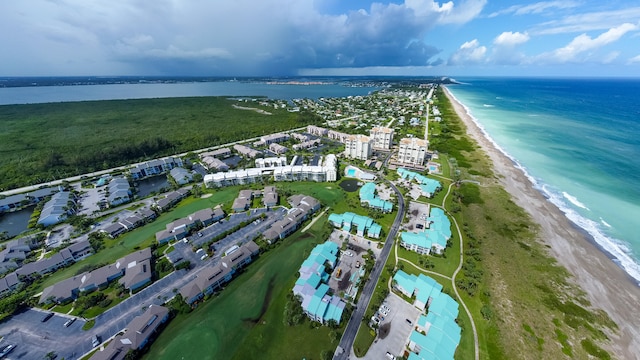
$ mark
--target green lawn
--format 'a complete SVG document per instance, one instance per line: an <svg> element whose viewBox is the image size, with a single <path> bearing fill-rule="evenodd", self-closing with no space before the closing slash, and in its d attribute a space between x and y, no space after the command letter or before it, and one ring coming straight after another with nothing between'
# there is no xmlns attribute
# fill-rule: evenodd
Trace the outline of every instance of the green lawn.
<svg viewBox="0 0 640 360"><path fill-rule="evenodd" d="M317 221L312 230L303 234L299 232L286 239L273 249L262 255L256 262L249 265L245 272L235 279L220 293L202 304L190 314L179 316L171 322L158 338L145 358L150 359L245 359L249 358L274 359L285 359L318 358L322 351L332 351L335 346L331 341L328 328L313 329L306 325L287 327L282 322L285 298L297 276L297 270L314 245L325 240L316 236L327 232L322 230L327 226L325 221Z"/></svg>
<svg viewBox="0 0 640 360"><path fill-rule="evenodd" d="M357 357L362 357L366 354L368 350L375 340L376 336L372 334L372 329L368 327L367 322L362 322L360 325L353 344L354 352Z"/></svg>

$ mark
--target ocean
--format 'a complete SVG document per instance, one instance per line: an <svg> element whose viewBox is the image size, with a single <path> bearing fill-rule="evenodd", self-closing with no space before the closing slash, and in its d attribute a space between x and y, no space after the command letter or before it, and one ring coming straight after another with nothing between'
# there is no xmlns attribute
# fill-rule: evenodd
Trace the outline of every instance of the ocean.
<svg viewBox="0 0 640 360"><path fill-rule="evenodd" d="M467 78L458 80L461 84L447 86L451 93L461 102L490 139L525 172L534 185L575 224L591 235L597 244L632 277L640 283L640 101L637 96L640 92L640 79L565 79Z"/></svg>

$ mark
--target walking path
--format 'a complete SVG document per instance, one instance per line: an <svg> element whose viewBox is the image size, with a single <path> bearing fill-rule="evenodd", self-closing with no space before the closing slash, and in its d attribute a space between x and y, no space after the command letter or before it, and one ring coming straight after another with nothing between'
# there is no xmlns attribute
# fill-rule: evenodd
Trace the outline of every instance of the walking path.
<svg viewBox="0 0 640 360"><path fill-rule="evenodd" d="M457 275L462 268L464 260L463 236L456 219L446 210L445 206L446 198L450 195L451 190L455 183L451 183L448 187L447 192L443 198L442 205L432 204L430 205L442 208L453 221L460 240L460 257L458 266L451 277L439 273L434 271L427 270L404 258L398 257L397 247L398 245L396 241L395 246L395 265L397 269L398 261L399 260L406 262L421 271L433 275L439 276L449 280L459 302L465 311L470 321L474 339L474 359L479 360L480 356L478 335L476 325L469 309L459 293L455 283ZM390 292L392 291L391 278L388 284Z"/></svg>
<svg viewBox="0 0 640 360"><path fill-rule="evenodd" d="M306 226L305 226L301 232L302 233L306 232L317 220L325 214L325 212L331 207L327 207L319 214Z"/></svg>

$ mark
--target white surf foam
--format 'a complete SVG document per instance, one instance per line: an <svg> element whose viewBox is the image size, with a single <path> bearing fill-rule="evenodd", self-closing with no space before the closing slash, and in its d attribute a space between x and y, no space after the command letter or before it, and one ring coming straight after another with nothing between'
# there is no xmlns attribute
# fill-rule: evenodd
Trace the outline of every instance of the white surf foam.
<svg viewBox="0 0 640 360"><path fill-rule="evenodd" d="M578 207L586 210L590 210L588 207L581 202L574 196L571 195L566 192L563 191L562 193L563 197L573 204Z"/></svg>
<svg viewBox="0 0 640 360"><path fill-rule="evenodd" d="M512 161L515 167L521 170L527 179L532 183L533 187L542 193L548 200L559 208L569 220L592 236L596 243L613 257L613 261L640 284L640 264L635 260L629 247L624 241L607 236L603 231L599 223L580 215L565 202L565 196L558 191L553 190L547 185L530 175L525 167L519 163L516 159L495 142L485 129L473 115L468 107L456 98L454 94L446 87L444 87L445 91L456 101L462 105L466 113L480 130L485 138L499 151ZM575 197L567 194L583 206Z"/></svg>
<svg viewBox="0 0 640 360"><path fill-rule="evenodd" d="M600 222L604 225L609 228L612 228L612 226L608 223L601 217L600 218Z"/></svg>
<svg viewBox="0 0 640 360"><path fill-rule="evenodd" d="M489 104L488 104L483 104L483 106L487 108L492 108L496 106Z"/></svg>

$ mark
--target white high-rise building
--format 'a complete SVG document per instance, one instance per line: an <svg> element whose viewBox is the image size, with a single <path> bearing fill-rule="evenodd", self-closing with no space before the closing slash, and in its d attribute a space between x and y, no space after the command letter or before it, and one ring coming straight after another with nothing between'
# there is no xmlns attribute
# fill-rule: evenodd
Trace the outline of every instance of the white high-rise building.
<svg viewBox="0 0 640 360"><path fill-rule="evenodd" d="M346 157L359 159L360 160L367 160L371 156L372 150L372 140L368 136L362 135L350 135L344 138L345 149L344 153Z"/></svg>
<svg viewBox="0 0 640 360"><path fill-rule="evenodd" d="M386 127L375 127L370 130L370 137L373 143L373 148L377 149L386 150L392 149L391 148L393 140L394 130L390 128Z"/></svg>
<svg viewBox="0 0 640 360"><path fill-rule="evenodd" d="M399 147L398 158L398 162L409 165L420 166L424 164L428 147L428 141L423 139L417 138L404 138L400 140Z"/></svg>

